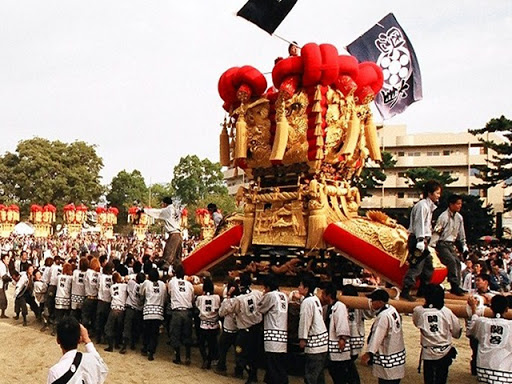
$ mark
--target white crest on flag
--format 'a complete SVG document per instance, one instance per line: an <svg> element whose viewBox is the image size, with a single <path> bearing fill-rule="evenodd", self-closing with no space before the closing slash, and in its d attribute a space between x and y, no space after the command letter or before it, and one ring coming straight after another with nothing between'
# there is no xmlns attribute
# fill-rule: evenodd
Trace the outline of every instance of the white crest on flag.
<svg viewBox="0 0 512 384"><path fill-rule="evenodd" d="M408 80L412 75L412 64L410 52L406 46L406 41L400 29L392 27L385 33L380 33L377 40L375 40L375 45L382 52L377 60L377 64L382 68L384 77L384 83L381 92L384 104L391 108L395 106L399 100L407 97L409 88Z"/></svg>

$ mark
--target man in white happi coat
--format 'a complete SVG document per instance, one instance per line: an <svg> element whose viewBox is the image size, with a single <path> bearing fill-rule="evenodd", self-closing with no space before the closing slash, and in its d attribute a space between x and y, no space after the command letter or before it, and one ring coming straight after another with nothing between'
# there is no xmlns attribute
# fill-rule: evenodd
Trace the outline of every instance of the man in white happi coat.
<svg viewBox="0 0 512 384"><path fill-rule="evenodd" d="M384 289L378 289L369 294L370 304L371 308L376 312L376 317L372 325L368 341L367 351L361 358L362 363L372 365L372 372L374 376L378 378L379 384L398 384L405 375L405 359L406 357L402 326L401 316L394 307L388 304L389 299L389 295Z"/></svg>
<svg viewBox="0 0 512 384"><path fill-rule="evenodd" d="M468 330L469 334L478 340L478 351L476 367L478 380L480 382L492 384L497 383L512 383L512 321L508 320L503 317L508 309L508 301L506 297L501 295L495 295L491 300L491 309L494 315L494 318L479 317L477 313L477 299L471 295L468 299L468 303L471 308L472 316L470 326Z"/></svg>
<svg viewBox="0 0 512 384"><path fill-rule="evenodd" d="M301 302L298 335L300 348L303 348L305 353L305 383L310 384L322 384L325 382L324 375L324 370L326 362L328 349L328 334L326 326L323 319L323 312L322 305L318 297L314 293L316 286L316 282L313 276L305 275L301 280L298 288L300 293L305 299Z"/></svg>
<svg viewBox="0 0 512 384"><path fill-rule="evenodd" d="M47 379L47 384L100 384L104 383L108 373L108 367L96 350L91 340L85 327L79 324L75 318L71 317L65 317L57 326L57 342L60 346L63 354L59 362L50 368ZM79 343L84 343L86 352L84 353L78 351L77 347Z"/></svg>

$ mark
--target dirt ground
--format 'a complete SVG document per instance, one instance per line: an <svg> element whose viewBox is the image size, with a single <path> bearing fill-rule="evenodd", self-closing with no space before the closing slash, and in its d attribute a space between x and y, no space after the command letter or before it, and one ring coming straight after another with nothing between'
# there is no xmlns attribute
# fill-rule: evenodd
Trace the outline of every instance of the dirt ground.
<svg viewBox="0 0 512 384"><path fill-rule="evenodd" d="M32 313L29 314L29 325L23 328L21 320L13 320L12 299L9 307L7 314L12 318L0 320L0 358L1 364L0 383L45 383L49 368L59 360L62 352L49 332L41 333L39 324ZM109 367L109 374L106 382L110 384L158 384L163 383L204 384L243 383L243 381L232 377L223 377L212 372L200 369L201 362L198 349L194 347L191 366L176 366L173 362L170 347L165 343L166 338L162 336L154 361L150 362L136 351L130 351L124 356L117 352L109 353L103 351L104 345L95 346ZM417 371L419 352L419 333L412 323L410 316L404 316L404 330L407 354L406 375L402 383L416 384L423 381L422 376ZM476 377L470 376L469 363L471 352L467 338L463 336L456 344L459 354L450 371L448 382L452 384L468 384L477 383ZM362 383L376 383L377 381L371 374L371 369L357 363ZM303 378L290 376L290 384L303 383ZM233 363L231 358L228 362L228 370L232 373ZM263 383L263 372L259 371L259 380ZM326 384L332 382L326 371ZM372 321L367 321L367 335Z"/></svg>

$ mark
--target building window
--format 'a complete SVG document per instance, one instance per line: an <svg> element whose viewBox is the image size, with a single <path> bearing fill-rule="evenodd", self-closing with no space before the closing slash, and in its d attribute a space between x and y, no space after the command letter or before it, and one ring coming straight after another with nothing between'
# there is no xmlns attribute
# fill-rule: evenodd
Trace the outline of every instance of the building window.
<svg viewBox="0 0 512 384"><path fill-rule="evenodd" d="M443 150L443 156L450 156L450 153L451 155L453 151L449 150Z"/></svg>
<svg viewBox="0 0 512 384"><path fill-rule="evenodd" d="M440 156L440 152L438 151L428 151L427 154L427 156Z"/></svg>
<svg viewBox="0 0 512 384"><path fill-rule="evenodd" d="M469 150L470 155L474 156L479 155L486 155L487 153L487 148L483 147L485 146L478 145L476 146L471 146Z"/></svg>
<svg viewBox="0 0 512 384"><path fill-rule="evenodd" d="M404 157L405 156L405 152L401 151L400 151L396 154L398 154L398 157Z"/></svg>
<svg viewBox="0 0 512 384"><path fill-rule="evenodd" d="M398 177L405 178L407 178L406 172L398 172Z"/></svg>
<svg viewBox="0 0 512 384"><path fill-rule="evenodd" d="M405 198L405 193L403 192L398 192L397 195L398 198Z"/></svg>
<svg viewBox="0 0 512 384"><path fill-rule="evenodd" d="M408 156L411 157L419 157L421 156L421 152L408 152Z"/></svg>
<svg viewBox="0 0 512 384"><path fill-rule="evenodd" d="M479 170L476 168L470 168L470 176L478 176L480 174L480 170Z"/></svg>

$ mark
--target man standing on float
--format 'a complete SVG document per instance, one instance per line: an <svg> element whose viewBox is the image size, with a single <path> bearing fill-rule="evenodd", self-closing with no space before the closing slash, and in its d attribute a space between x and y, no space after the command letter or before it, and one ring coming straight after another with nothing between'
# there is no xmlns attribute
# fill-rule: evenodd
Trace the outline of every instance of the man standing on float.
<svg viewBox="0 0 512 384"><path fill-rule="evenodd" d="M164 230L168 237L167 238L162 258L164 262L162 269L167 272L170 266L176 267L174 266L181 264L182 250L182 242L183 242L180 225L181 223L181 211L173 205L172 199L169 197L164 197L161 209L146 208L142 211L147 214L147 215L156 219L164 220Z"/></svg>
<svg viewBox="0 0 512 384"><path fill-rule="evenodd" d="M404 278L403 285L403 290L401 296L407 300L414 301L414 298L410 294L410 289L415 286L417 277L420 276L420 286L418 294L420 296L424 287L430 282L433 272L432 256L430 254L428 247L432 234L432 213L437 208L437 204L441 195L441 184L435 180L430 180L425 183L423 190L423 199L418 202L412 209L410 219L408 245L409 255L408 260L409 264L409 268Z"/></svg>

